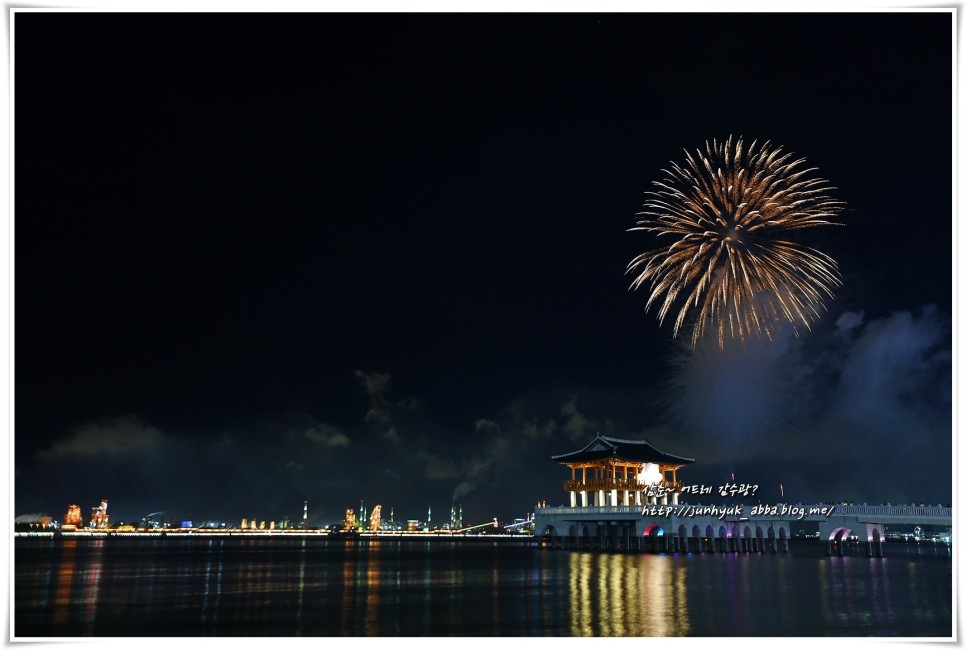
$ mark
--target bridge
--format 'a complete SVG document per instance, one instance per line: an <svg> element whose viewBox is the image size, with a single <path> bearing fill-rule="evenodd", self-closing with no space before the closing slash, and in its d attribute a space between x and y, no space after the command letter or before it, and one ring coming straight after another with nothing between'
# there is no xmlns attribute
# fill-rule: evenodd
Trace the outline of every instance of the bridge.
<svg viewBox="0 0 966 650"><path fill-rule="evenodd" d="M937 506L891 506L842 505L837 507L832 515L819 522L820 538L827 542L827 554L843 554L842 543L851 537L856 537L861 541L866 541L869 555L882 556L882 543L885 537L885 526L899 524L952 526L952 508Z"/></svg>
<svg viewBox="0 0 966 650"><path fill-rule="evenodd" d="M827 554L843 555L843 542L856 538L866 542L867 556L882 556L886 525L952 525L952 508L936 506L866 506L835 504L803 505L799 504L752 505L734 503L725 505L684 504L548 507L535 509L535 532L547 546L604 550L707 552L787 552L793 526L802 521L818 522L820 537L827 543Z"/></svg>

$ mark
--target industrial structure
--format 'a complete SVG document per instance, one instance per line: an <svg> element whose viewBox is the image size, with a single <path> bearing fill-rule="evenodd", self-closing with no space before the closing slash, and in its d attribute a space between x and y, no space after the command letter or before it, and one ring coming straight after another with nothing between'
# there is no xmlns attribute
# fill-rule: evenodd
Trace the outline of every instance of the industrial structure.
<svg viewBox="0 0 966 650"><path fill-rule="evenodd" d="M109 527L109 517L107 513L108 502L107 499L103 499L100 505L92 508L90 527L96 529L105 529Z"/></svg>
<svg viewBox="0 0 966 650"><path fill-rule="evenodd" d="M73 527L77 528L82 527L82 518L79 505L69 503L67 512L65 515L63 525L67 527Z"/></svg>

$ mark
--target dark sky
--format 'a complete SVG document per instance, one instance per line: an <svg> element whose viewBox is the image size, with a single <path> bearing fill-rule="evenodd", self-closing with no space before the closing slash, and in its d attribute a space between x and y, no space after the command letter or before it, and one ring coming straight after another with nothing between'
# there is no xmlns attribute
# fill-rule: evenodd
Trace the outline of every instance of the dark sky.
<svg viewBox="0 0 966 650"><path fill-rule="evenodd" d="M947 502L951 499L952 126L951 17L948 13L904 14L158 14L20 13L15 14L15 509L62 517L69 502L87 508L108 497L114 520L162 510L180 519L299 516L307 498L314 523L332 523L360 501L394 508L396 518L447 519L451 498L462 502L467 521L523 516L539 500L563 502L566 471L548 458L584 446L597 433L639 439L698 461L681 479L718 484L731 477L760 485L761 498L776 501L780 482L790 501ZM656 243L647 234L627 232L660 170L711 138L765 139L808 159L848 205L840 227L822 229L813 244L837 260L845 282L812 332L741 351L691 350L644 310L645 294L628 291L627 262Z"/></svg>

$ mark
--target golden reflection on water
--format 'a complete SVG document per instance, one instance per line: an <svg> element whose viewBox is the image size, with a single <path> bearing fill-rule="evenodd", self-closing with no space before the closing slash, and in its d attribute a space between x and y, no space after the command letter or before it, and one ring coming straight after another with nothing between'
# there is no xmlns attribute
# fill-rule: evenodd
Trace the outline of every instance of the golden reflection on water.
<svg viewBox="0 0 966 650"><path fill-rule="evenodd" d="M347 558L342 565L342 596L341 619L341 634L344 636L353 635L351 615L354 610L353 603L355 592L353 579L356 568L356 564ZM347 542L346 549L347 557L351 551L357 550L354 544L351 547Z"/></svg>
<svg viewBox="0 0 966 650"><path fill-rule="evenodd" d="M91 545L91 552L85 568L80 572L85 582L83 601L85 603L83 620L88 634L92 633L93 625L97 615L97 608L100 590L101 575L103 566L104 540L95 540Z"/></svg>
<svg viewBox="0 0 966 650"><path fill-rule="evenodd" d="M600 554L574 552L570 554L570 635L578 636L687 636L691 629L687 605L686 576L687 568L670 557L653 555Z"/></svg>
<svg viewBox="0 0 966 650"><path fill-rule="evenodd" d="M379 618L379 594L381 582L381 571L382 565L379 541L374 541L368 545L368 553L366 557L366 603L365 626L366 635L371 637L379 635L380 631Z"/></svg>
<svg viewBox="0 0 966 650"><path fill-rule="evenodd" d="M62 545L63 551L63 556L60 561L57 576L54 597L54 609L52 621L55 625L66 625L71 604L71 592L74 575L75 557L77 542L71 539L63 541Z"/></svg>

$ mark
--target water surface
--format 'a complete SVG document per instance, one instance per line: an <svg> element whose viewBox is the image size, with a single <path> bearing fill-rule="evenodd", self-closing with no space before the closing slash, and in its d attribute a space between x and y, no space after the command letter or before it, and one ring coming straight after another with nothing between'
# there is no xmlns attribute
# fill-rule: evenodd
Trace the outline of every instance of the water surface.
<svg viewBox="0 0 966 650"><path fill-rule="evenodd" d="M952 565L948 546L886 545L886 558L825 557L821 545L793 544L790 554L633 554L546 550L526 542L358 540L350 542L299 538L38 539L18 538L15 545L14 633L18 638L52 636L805 636L849 636L950 637L952 622Z"/></svg>

